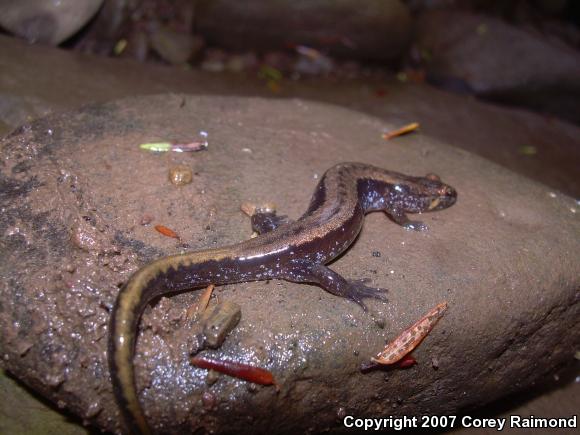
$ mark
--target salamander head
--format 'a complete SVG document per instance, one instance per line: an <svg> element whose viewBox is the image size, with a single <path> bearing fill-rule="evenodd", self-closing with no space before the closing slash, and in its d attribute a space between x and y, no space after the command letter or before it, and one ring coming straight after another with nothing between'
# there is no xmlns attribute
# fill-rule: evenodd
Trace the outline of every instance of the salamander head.
<svg viewBox="0 0 580 435"><path fill-rule="evenodd" d="M456 190L452 187L442 182L438 176L434 174L429 174L424 177L409 177L407 181L398 185L395 185L394 189L397 193L398 199L402 202L405 211L411 213L420 213L430 211L440 210L451 206L456 202L457 194Z"/></svg>

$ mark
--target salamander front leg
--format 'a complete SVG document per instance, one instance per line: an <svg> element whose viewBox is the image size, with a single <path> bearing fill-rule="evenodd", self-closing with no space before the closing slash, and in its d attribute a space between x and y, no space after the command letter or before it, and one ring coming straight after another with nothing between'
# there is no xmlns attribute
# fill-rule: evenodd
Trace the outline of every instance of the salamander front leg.
<svg viewBox="0 0 580 435"><path fill-rule="evenodd" d="M275 210L267 208L256 208L255 213L251 217L251 223L253 231L259 234L263 234L271 231L277 228L278 226L289 223L291 221L285 216L277 216Z"/></svg>
<svg viewBox="0 0 580 435"><path fill-rule="evenodd" d="M387 290L382 288L375 288L364 285L369 280L347 280L337 273L325 266L320 264L303 261L297 261L287 268L282 278L289 281L304 283L313 283L318 285L327 291L335 295L349 299L353 301L362 307L365 312L368 309L362 300L366 298L374 298L386 302L387 300L384 294Z"/></svg>
<svg viewBox="0 0 580 435"><path fill-rule="evenodd" d="M424 231L428 229L428 226L422 222L418 221L413 221L409 219L402 207L392 206L383 210L391 217L393 221L404 228L408 230L420 231Z"/></svg>

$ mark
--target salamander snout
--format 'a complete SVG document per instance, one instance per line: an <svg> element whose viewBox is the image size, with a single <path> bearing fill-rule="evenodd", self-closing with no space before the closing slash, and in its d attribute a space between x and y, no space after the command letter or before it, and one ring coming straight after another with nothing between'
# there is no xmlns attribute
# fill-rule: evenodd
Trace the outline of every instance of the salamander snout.
<svg viewBox="0 0 580 435"><path fill-rule="evenodd" d="M443 183L439 183L428 207L428 211L434 210L438 210L443 209L449 207L455 203L457 198L457 194L456 190L452 187Z"/></svg>
<svg viewBox="0 0 580 435"><path fill-rule="evenodd" d="M439 176L431 173L423 177L415 177L413 185L410 191L417 199L418 210L416 212L440 210L451 206L456 202L457 192L453 187L442 182Z"/></svg>

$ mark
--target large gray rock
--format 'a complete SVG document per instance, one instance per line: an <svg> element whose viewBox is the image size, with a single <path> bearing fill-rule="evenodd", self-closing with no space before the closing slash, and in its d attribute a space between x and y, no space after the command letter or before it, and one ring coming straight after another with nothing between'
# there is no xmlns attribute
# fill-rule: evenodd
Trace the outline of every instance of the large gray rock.
<svg viewBox="0 0 580 435"><path fill-rule="evenodd" d="M35 0L0 0L0 26L14 34L31 42L35 42L55 45L59 44L74 34L94 16L102 4L104 0L61 0L57 1Z"/></svg>
<svg viewBox="0 0 580 435"><path fill-rule="evenodd" d="M301 44L325 50L331 54L353 58L381 60L395 60L401 55L409 41L411 26L411 16L406 6L398 0L366 0L363 5L359 1L345 0L338 1L328 0L318 0L296 1L280 0L264 2L259 0L252 0L241 2L226 0L205 0L197 3L195 20L197 29L210 43L223 47L240 50L261 50L284 49Z"/></svg>
<svg viewBox="0 0 580 435"><path fill-rule="evenodd" d="M338 161L358 160L413 174L437 173L459 191L459 202L448 210L421 216L431 229L425 233L406 232L380 214L368 215L362 234L352 248L331 267L351 278L371 278L374 284L389 288L390 303L370 302L370 313L314 287L280 282L239 284L217 288L217 295L242 306L242 320L215 355L256 364L272 370L282 385L282 393L223 376L209 386L205 371L191 367L186 359L190 330L182 315L196 299L198 291L163 299L144 314L136 361L141 400L152 424L167 433L200 428L225 432L321 430L341 426L341 416L402 415L455 413L525 387L569 359L580 342L578 327L580 260L579 226L576 202L480 158L418 134L384 144L380 132L396 125L348 110L300 100L274 101L255 99L161 95L93 105L70 114L48 116L16 131L1 143L0 278L0 348L3 366L42 394L105 429L116 429L119 417L112 396L106 360L107 321L118 287L139 265L160 255L235 242L249 237L249 222L239 210L240 201L276 202L280 211L296 218L304 211L318 174ZM449 301L449 311L415 354L421 364L410 370L360 374L358 367L400 331L441 300ZM196 154L155 155L137 149L142 141L196 138L201 129L209 132L210 150ZM177 163L193 167L194 182L178 188L168 181L167 169ZM140 224L145 214L181 233L185 246Z"/></svg>
<svg viewBox="0 0 580 435"><path fill-rule="evenodd" d="M429 11L421 16L416 23L415 42L426 61L425 65L430 81L452 89L470 91L480 96L496 101L526 106L536 110L553 113L562 118L580 123L580 53L574 47L549 39L544 35L513 26L499 19L488 16L454 11Z"/></svg>

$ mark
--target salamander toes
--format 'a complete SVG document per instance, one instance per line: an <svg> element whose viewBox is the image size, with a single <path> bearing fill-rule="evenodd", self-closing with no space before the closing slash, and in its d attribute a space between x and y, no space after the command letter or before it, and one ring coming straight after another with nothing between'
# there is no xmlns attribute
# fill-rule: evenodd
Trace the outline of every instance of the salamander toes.
<svg viewBox="0 0 580 435"><path fill-rule="evenodd" d="M371 298L379 300L383 302L387 302L388 300L385 294L387 291L387 289L381 288L376 288L365 285L365 283L369 281L368 279L358 280L349 281L348 294L345 296L359 305L363 308L363 310L367 311L367 306L361 301L364 299Z"/></svg>
<svg viewBox="0 0 580 435"><path fill-rule="evenodd" d="M402 225L406 230L415 231L424 231L428 230L428 226L422 222L416 221L409 221Z"/></svg>

